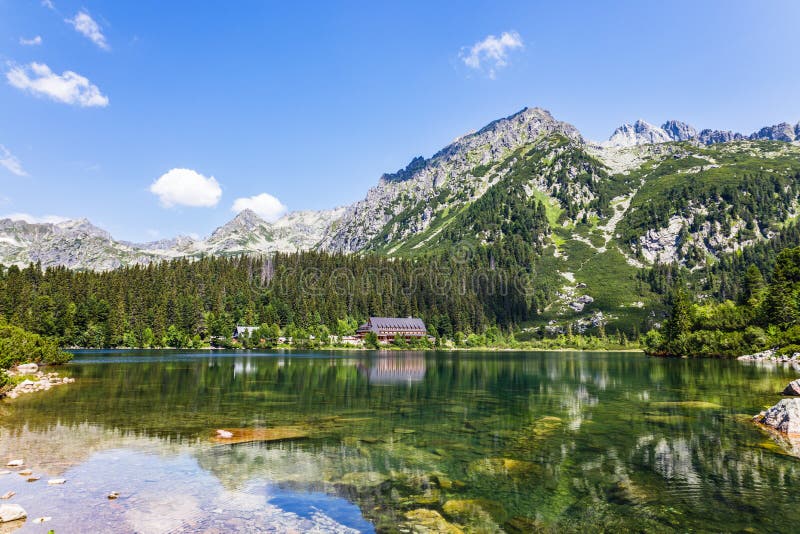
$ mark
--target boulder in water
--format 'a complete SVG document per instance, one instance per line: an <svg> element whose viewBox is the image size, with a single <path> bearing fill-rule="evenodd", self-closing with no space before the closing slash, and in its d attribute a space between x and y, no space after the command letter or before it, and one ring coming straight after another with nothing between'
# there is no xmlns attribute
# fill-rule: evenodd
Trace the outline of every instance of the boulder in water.
<svg viewBox="0 0 800 534"><path fill-rule="evenodd" d="M780 432L789 435L800 436L800 398L789 398L781 400L774 406L755 417L756 421Z"/></svg>
<svg viewBox="0 0 800 534"><path fill-rule="evenodd" d="M789 383L783 391L783 395L794 396L800 396L800 379L796 379Z"/></svg>

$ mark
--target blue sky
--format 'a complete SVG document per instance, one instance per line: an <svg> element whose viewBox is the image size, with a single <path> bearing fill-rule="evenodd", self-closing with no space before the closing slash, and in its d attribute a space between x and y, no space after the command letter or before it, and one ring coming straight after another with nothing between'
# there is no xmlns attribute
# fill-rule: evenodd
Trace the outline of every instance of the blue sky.
<svg viewBox="0 0 800 534"><path fill-rule="evenodd" d="M642 118L654 123L677 117L694 125L750 132L766 124L800 121L800 74L796 53L800 3L794 1L622 2L260 2L0 0L0 215L87 217L119 238L141 241L181 234L205 235L234 216L233 207L256 206L265 211L331 208L358 200L383 172L395 171L418 155L430 156L457 136L527 106L540 106L578 127L588 139L605 139L617 125Z"/></svg>

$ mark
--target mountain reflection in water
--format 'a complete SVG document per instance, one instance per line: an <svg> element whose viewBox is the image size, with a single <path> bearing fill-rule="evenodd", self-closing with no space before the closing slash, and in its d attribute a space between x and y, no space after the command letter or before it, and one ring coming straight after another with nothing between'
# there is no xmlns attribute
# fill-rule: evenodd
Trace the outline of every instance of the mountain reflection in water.
<svg viewBox="0 0 800 534"><path fill-rule="evenodd" d="M748 417L776 399L776 394L794 374L788 369L765 369L724 361L659 360L628 353L505 353L325 352L303 353L88 351L63 370L78 380L69 386L0 403L0 458L21 457L43 479L30 484L17 475L0 475L0 490L18 492L12 501L24 505L30 517L53 516L44 526L59 531L123 532L254 531L389 532L438 521L477 531L553 531L640 530L658 532L759 530L789 532L799 519L800 463L773 439L752 425ZM258 441L220 445L211 439L217 428L252 430ZM46 486L48 477L67 478L64 486ZM117 501L105 499L110 490L121 492ZM21 532L43 528L28 521Z"/></svg>

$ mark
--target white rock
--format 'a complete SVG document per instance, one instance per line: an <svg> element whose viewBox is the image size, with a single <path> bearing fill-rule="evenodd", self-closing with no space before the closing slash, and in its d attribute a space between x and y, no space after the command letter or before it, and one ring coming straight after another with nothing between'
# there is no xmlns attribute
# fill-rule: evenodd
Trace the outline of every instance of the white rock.
<svg viewBox="0 0 800 534"><path fill-rule="evenodd" d="M27 514L25 510L20 506L16 504L4 504L0 506L0 523L8 522L26 518Z"/></svg>
<svg viewBox="0 0 800 534"><path fill-rule="evenodd" d="M26 364L21 364L16 367L17 372L24 375L37 373L39 369L38 365L35 363L28 363Z"/></svg>
<svg viewBox="0 0 800 534"><path fill-rule="evenodd" d="M66 479L60 478L56 479L52 479L48 480L48 485L60 485L65 483L66 481Z"/></svg>
<svg viewBox="0 0 800 534"><path fill-rule="evenodd" d="M48 516L46 516L44 517L34 518L32 522L38 524L51 521L52 518Z"/></svg>
<svg viewBox="0 0 800 534"><path fill-rule="evenodd" d="M219 438L225 439L229 439L233 437L233 433L229 431L221 429L217 429L216 434Z"/></svg>
<svg viewBox="0 0 800 534"><path fill-rule="evenodd" d="M14 459L16 460L12 460L7 463L7 467L19 467L25 464L23 459Z"/></svg>

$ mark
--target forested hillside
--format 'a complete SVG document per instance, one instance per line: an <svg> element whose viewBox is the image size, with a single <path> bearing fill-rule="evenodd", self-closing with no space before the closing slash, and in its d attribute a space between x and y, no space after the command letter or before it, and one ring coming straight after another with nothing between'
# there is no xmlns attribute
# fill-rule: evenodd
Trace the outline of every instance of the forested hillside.
<svg viewBox="0 0 800 534"><path fill-rule="evenodd" d="M281 329L301 335L348 334L369 315L422 316L435 334L452 338L458 333L483 332L493 324L505 330L535 317L552 289L534 277L511 257L497 258L489 246L467 256L445 253L423 259L391 260L377 256L364 257L310 252L262 257L203 258L196 261L180 260L103 272L79 272L60 267L43 270L35 264L23 269L14 266L0 269L0 315L30 331L57 338L65 346L184 346L206 342L213 336L230 336L235 324L278 325Z"/></svg>
<svg viewBox="0 0 800 534"><path fill-rule="evenodd" d="M751 264L743 274L736 273L730 278L736 282L732 286L738 289L737 300L711 299L700 301L687 289L683 273L675 270L668 296L668 316L661 329L650 331L644 340L649 352L658 355L702 357L727 357L757 352L771 348L779 348L778 353L791 355L800 351L800 247L783 249L774 259L774 267L767 281L755 264Z"/></svg>

